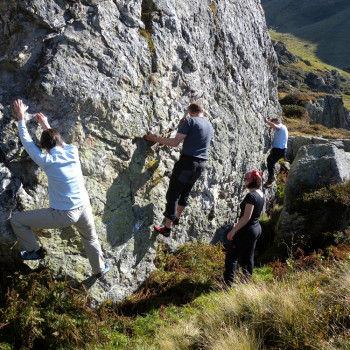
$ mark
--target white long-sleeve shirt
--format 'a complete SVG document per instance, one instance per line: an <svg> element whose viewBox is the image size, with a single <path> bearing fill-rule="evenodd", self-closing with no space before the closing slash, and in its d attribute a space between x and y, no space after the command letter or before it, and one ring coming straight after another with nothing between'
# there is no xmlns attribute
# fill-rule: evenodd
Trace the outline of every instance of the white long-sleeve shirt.
<svg viewBox="0 0 350 350"><path fill-rule="evenodd" d="M49 153L43 153L34 143L28 132L24 121L22 119L18 124L19 135L24 148L32 159L43 169L47 176L48 180L48 184L50 208L62 210L70 210L81 206L85 204L89 201L88 195L85 187L77 148L73 145L64 144L64 147L57 146L51 149Z"/></svg>

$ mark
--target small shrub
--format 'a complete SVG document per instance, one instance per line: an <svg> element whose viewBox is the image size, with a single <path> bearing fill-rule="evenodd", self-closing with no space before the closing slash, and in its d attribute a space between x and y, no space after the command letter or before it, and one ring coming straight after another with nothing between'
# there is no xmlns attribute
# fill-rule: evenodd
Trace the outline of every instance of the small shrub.
<svg viewBox="0 0 350 350"><path fill-rule="evenodd" d="M75 290L68 281L59 282L54 280L49 270L45 269L39 272L33 272L26 275L18 272L2 277L1 294L2 294L0 320L2 335L2 339L14 348L45 349L68 348L82 348L86 343L97 344L105 344L107 337L101 331L99 325L104 323L106 328L110 330L110 326L107 321L110 314L102 305L100 314L91 308L91 298L83 287ZM1 274L6 273L5 269L1 270Z"/></svg>
<svg viewBox="0 0 350 350"><path fill-rule="evenodd" d="M303 107L308 103L311 101L316 102L317 98L320 95L309 93L304 93L297 91L299 92L294 92L287 94L284 95L279 101L282 106L291 105L293 105Z"/></svg>
<svg viewBox="0 0 350 350"><path fill-rule="evenodd" d="M309 116L308 115L306 108L301 106L295 105L283 105L282 107L284 115L289 118L305 119Z"/></svg>
<svg viewBox="0 0 350 350"><path fill-rule="evenodd" d="M350 229L347 229L343 231L340 231L333 233L335 243L338 244L349 244L350 242Z"/></svg>
<svg viewBox="0 0 350 350"><path fill-rule="evenodd" d="M282 259L286 253L286 249L285 245L279 244L274 242L275 234L275 229L280 216L282 210L282 206L276 205L270 213L270 217L264 214L260 217L259 221L262 228L262 233L260 237L257 242L256 248L257 254L256 259L256 263L259 264L267 263L278 259Z"/></svg>
<svg viewBox="0 0 350 350"><path fill-rule="evenodd" d="M311 209L315 207L323 206L332 207L339 210L339 207L346 207L350 205L350 181L345 181L347 182L326 186L321 188L313 192L303 194L302 198L303 208L307 209Z"/></svg>
<svg viewBox="0 0 350 350"><path fill-rule="evenodd" d="M301 189L301 194L289 206L288 212L293 213L297 212L305 219L305 223L296 236L298 246L309 252L319 248L324 248L334 243L336 238L333 233L346 229L350 216L350 181L347 182L323 187L307 193Z"/></svg>

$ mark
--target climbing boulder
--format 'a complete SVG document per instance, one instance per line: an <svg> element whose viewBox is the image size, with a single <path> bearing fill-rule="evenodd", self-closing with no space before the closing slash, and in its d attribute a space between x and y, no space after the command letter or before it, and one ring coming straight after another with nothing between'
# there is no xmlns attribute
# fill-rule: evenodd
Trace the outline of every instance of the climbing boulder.
<svg viewBox="0 0 350 350"><path fill-rule="evenodd" d="M94 281L81 241L75 229L34 231L49 253L43 261L29 263L29 267L48 266L56 277L67 278L86 285L95 300L121 300L138 288L155 268L154 261L159 242L163 243L171 250L190 240L210 241L218 228L233 221L238 216L238 204L244 195L243 175L248 169L262 169L266 151L271 146L262 116L279 116L281 112L277 97L277 80L278 62L271 43L260 2L255 0L233 1L171 0L86 0L82 1L60 0L9 0L0 2L0 92L0 160L4 175L1 180L3 189L0 213L2 218L0 258L8 262L8 254L20 249L19 245L12 247L16 240L9 225L10 213L48 206L46 177L23 150L17 135L17 124L11 108L14 98L22 98L29 107L27 126L36 143L41 132L35 121L35 113L40 111L48 116L51 126L59 130L67 143L74 143L79 149L83 174L92 205L97 231L106 261L110 263L111 269L105 281ZM190 198L190 208L186 209L180 223L168 239L157 236L153 229L153 223L161 223L165 206L165 196L174 162L178 159L180 150L146 142L143 137L150 128L157 135L174 136L180 121L187 115L187 107L193 100L201 100L215 131L209 152L207 171L196 184Z"/></svg>
<svg viewBox="0 0 350 350"><path fill-rule="evenodd" d="M332 197L323 203L323 197L311 207L306 204L311 202L314 194L319 190L325 191L325 187L346 182L350 179L350 153L343 149L337 148L335 144L329 142L322 144L311 144L300 147L292 164L289 172L284 194L284 206L277 227L277 239L289 241L293 238L299 240L307 236L310 240L317 239L321 233L344 229L347 225L349 210L345 205L333 206Z"/></svg>

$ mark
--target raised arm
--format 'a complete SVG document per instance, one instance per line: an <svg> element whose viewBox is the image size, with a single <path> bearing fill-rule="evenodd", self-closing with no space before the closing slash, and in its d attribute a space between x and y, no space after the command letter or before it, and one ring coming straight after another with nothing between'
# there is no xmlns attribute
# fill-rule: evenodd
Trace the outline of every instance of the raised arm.
<svg viewBox="0 0 350 350"><path fill-rule="evenodd" d="M179 133L178 132L174 138L164 138L155 136L153 133L149 132L148 133L144 138L145 140L155 142L168 146L172 147L176 147L184 140L187 135Z"/></svg>
<svg viewBox="0 0 350 350"><path fill-rule="evenodd" d="M23 120L25 120L25 112L26 112L28 108L29 107L25 105L21 99L18 99L14 101L14 109L17 116L18 121Z"/></svg>
<svg viewBox="0 0 350 350"><path fill-rule="evenodd" d="M38 147L34 143L31 137L28 132L25 122L25 113L28 108L19 98L14 103L14 109L17 116L18 122L18 126L19 134L22 144L26 151L29 155L40 167L45 168L45 163L46 155L42 153Z"/></svg>
<svg viewBox="0 0 350 350"><path fill-rule="evenodd" d="M280 126L279 125L274 123L270 121L266 118L264 118L264 121L267 125L275 130L280 130Z"/></svg>
<svg viewBox="0 0 350 350"><path fill-rule="evenodd" d="M48 122L47 118L44 114L40 113L39 113L37 114L36 115L36 119L38 123L44 130L51 129L51 128Z"/></svg>

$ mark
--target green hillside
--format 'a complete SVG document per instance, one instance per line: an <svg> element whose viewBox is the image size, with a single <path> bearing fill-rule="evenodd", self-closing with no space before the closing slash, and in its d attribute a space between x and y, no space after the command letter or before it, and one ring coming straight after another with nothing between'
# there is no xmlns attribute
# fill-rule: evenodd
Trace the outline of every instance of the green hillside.
<svg viewBox="0 0 350 350"><path fill-rule="evenodd" d="M316 54L322 61L326 63L342 69L350 67L350 2L347 0L312 0L308 1L296 0L261 0L265 11L268 26L273 28L277 31L283 33L289 33L300 38L313 43L317 45Z"/></svg>

